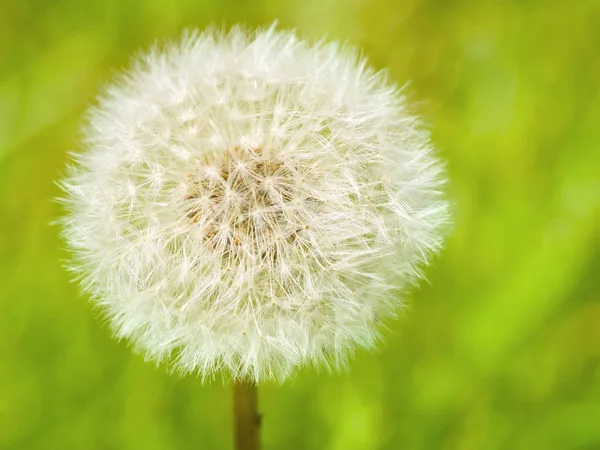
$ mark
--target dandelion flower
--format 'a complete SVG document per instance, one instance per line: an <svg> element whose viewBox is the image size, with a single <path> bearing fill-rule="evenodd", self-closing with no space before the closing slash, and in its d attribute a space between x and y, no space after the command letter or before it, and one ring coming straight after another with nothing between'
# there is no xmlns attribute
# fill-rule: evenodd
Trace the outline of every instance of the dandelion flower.
<svg viewBox="0 0 600 450"><path fill-rule="evenodd" d="M180 40L153 49L135 59L130 69L106 88L88 117L83 147L61 183L67 213L62 221L64 237L74 256L70 265L83 289L101 309L118 338L125 338L148 359L168 363L173 370L212 379L217 375L257 382L275 378L281 381L305 364L333 367L343 365L356 347L373 347L380 335L380 320L397 312L407 289L415 284L430 256L440 248L448 206L441 193L444 169L433 155L429 137L407 106L404 93L371 68L352 50L333 43L306 43L293 33L272 28L251 32L239 28L187 33Z"/></svg>

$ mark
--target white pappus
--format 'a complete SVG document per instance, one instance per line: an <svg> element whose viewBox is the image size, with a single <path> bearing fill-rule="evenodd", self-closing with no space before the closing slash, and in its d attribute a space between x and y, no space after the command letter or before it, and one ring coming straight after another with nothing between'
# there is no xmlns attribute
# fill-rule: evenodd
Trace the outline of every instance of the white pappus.
<svg viewBox="0 0 600 450"><path fill-rule="evenodd" d="M270 379L282 380L307 363L332 367L343 365L355 347L371 347L379 340L381 319L394 314L402 305L402 296L422 275L422 268L441 245L449 208L442 192L444 168L433 154L429 136L407 106L404 93L367 65L354 51L334 43L309 43L298 39L294 33L270 28L251 32L238 28L186 33L179 41L156 47L136 58L130 68L103 91L85 126L85 141L60 185L64 189L62 231L73 256L70 265L82 287L109 320L116 337L125 338L149 359L168 362L174 370L211 379L217 375L260 382Z"/></svg>

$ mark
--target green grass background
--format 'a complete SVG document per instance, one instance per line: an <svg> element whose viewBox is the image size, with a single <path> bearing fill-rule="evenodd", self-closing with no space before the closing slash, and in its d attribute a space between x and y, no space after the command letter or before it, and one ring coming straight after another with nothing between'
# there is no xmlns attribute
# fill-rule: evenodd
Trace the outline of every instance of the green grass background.
<svg viewBox="0 0 600 450"><path fill-rule="evenodd" d="M184 27L204 27L211 23L263 25L278 19L281 27L296 27L304 37L338 39L361 47L376 68L388 67L391 78L401 84L411 79L412 97L431 128L436 145L447 162L455 226L444 252L429 271L429 281L411 296L407 313L394 323L388 341L375 353L359 352L346 373L330 374L306 370L286 384L261 386L264 449L450 449L473 450L600 449L600 2L583 0L476 1L410 0L306 0L302 1L166 0L0 0L0 449L157 449L232 449L231 388L217 384L205 387L194 377L179 378L144 362L123 343L115 341L85 298L79 295L60 264L66 255L50 222L60 214L54 182L66 162L66 152L77 147L80 119L102 83L125 64L133 52L159 38L177 36Z"/></svg>

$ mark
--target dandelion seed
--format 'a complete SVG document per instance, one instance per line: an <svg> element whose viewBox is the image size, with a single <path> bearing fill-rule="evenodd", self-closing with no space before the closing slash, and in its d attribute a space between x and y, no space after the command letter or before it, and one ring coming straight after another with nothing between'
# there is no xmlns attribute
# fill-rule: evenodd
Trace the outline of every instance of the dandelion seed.
<svg viewBox="0 0 600 450"><path fill-rule="evenodd" d="M215 29L185 34L181 40L153 50L136 59L131 69L104 92L85 129L85 146L61 184L65 194L64 236L73 253L72 268L84 289L109 319L116 336L127 340L150 360L169 362L176 371L197 373L205 379L221 375L258 382L270 379L283 380L304 364L342 366L356 347L373 347L380 336L380 321L402 307L401 295L422 276L422 266L442 245L442 229L447 219L447 205L441 194L444 175L426 133L408 109L402 91L390 85L351 50L335 44L308 44L291 33L271 28L250 33L238 27L226 33Z"/></svg>

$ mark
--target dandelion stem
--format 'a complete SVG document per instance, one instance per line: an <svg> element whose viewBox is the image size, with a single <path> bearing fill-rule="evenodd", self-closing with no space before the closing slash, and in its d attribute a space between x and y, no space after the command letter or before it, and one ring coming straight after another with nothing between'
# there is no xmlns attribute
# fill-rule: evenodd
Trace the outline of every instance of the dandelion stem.
<svg viewBox="0 0 600 450"><path fill-rule="evenodd" d="M260 450L260 438L261 416L258 412L258 398L257 387L254 382L241 380L234 383L234 412L235 434L235 450Z"/></svg>

